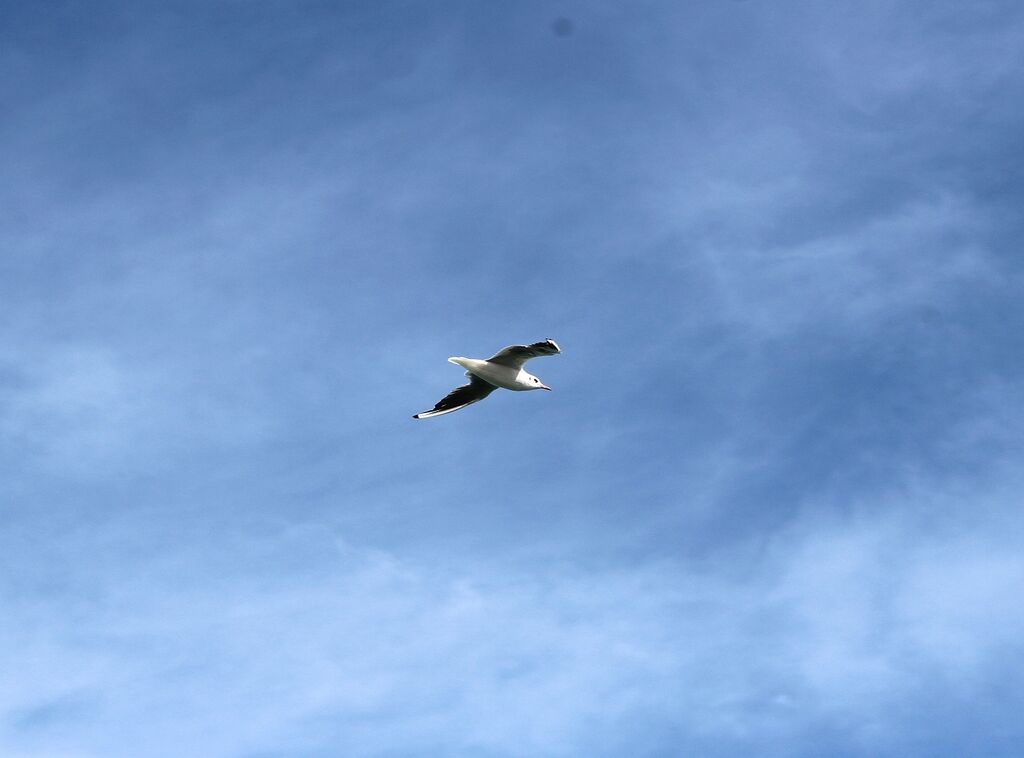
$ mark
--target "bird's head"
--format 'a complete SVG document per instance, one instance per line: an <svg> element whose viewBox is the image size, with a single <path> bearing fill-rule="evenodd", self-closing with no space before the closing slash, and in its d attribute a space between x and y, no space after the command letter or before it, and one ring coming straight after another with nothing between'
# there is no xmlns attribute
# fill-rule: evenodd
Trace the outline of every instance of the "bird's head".
<svg viewBox="0 0 1024 758"><path fill-rule="evenodd" d="M541 389L550 391L551 388L542 383L538 378L532 375L527 375L526 380L528 383L530 389Z"/></svg>

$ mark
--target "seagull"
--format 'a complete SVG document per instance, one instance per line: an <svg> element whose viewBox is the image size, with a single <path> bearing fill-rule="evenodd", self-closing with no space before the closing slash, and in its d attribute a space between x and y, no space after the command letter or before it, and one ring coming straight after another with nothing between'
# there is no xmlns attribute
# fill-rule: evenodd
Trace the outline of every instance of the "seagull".
<svg viewBox="0 0 1024 758"><path fill-rule="evenodd" d="M557 344L551 339L529 345L515 345L504 348L487 360L451 356L448 361L466 369L466 374L470 379L469 383L456 388L438 402L433 409L413 415L414 419L425 419L450 413L482 400L499 387L516 391L552 389L524 370L523 365L532 358L557 354L561 352Z"/></svg>

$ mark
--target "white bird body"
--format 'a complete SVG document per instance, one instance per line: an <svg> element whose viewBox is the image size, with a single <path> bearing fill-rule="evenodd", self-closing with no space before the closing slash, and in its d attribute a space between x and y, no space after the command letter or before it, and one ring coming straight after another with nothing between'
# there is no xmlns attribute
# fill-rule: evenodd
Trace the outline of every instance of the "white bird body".
<svg viewBox="0 0 1024 758"><path fill-rule="evenodd" d="M494 390L501 388L517 391L524 391L540 389L551 390L538 379L523 369L525 362L535 357L560 354L560 348L552 339L529 345L515 345L506 347L487 360L459 357L449 357L449 362L460 366L466 370L466 374L470 379L469 383L456 388L443 398L430 410L416 414L413 418L422 419L448 414L484 399Z"/></svg>
<svg viewBox="0 0 1024 758"><path fill-rule="evenodd" d="M524 370L492 363L486 360L460 357L449 357L449 362L459 365L466 369L468 376L474 375L498 387L516 391L524 391L538 389L549 389L535 377Z"/></svg>

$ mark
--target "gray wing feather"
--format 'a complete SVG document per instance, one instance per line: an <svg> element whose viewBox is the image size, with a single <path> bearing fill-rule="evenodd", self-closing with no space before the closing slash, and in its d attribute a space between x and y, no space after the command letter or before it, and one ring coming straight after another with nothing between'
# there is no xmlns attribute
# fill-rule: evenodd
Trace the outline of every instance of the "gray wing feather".
<svg viewBox="0 0 1024 758"><path fill-rule="evenodd" d="M521 368L526 361L536 357L560 354L559 346L551 339L529 345L517 345L506 347L487 360L492 363L517 369Z"/></svg>

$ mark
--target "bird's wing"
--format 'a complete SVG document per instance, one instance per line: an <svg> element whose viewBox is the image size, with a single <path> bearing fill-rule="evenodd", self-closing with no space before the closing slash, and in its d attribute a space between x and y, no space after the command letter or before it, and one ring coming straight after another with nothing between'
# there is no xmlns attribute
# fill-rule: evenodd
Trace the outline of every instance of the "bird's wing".
<svg viewBox="0 0 1024 758"><path fill-rule="evenodd" d="M485 398L497 388L495 386L475 376L471 376L470 382L455 389L439 401L431 410L416 414L413 418L420 419L433 417L453 412Z"/></svg>
<svg viewBox="0 0 1024 758"><path fill-rule="evenodd" d="M517 345L506 347L487 360L488 362L513 368L520 369L527 360L535 357L553 355L560 353L558 345L551 339L529 345Z"/></svg>

